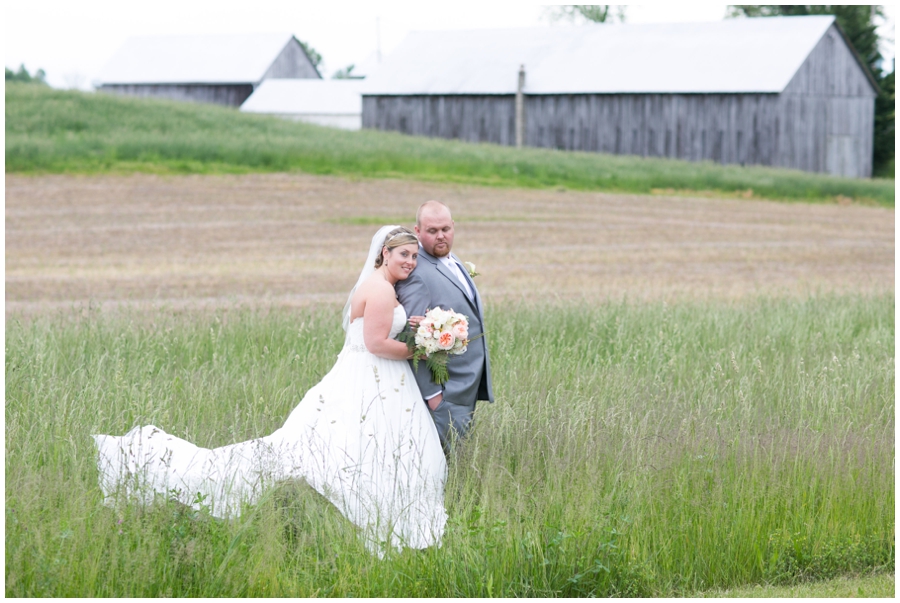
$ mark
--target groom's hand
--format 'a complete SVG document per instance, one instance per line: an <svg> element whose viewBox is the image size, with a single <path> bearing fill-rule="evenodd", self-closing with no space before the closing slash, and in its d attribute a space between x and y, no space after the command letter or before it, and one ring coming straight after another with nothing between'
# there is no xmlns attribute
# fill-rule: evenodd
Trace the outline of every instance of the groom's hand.
<svg viewBox="0 0 900 603"><path fill-rule="evenodd" d="M435 411L442 401L444 396L440 392L439 394L427 400L427 404L431 411Z"/></svg>

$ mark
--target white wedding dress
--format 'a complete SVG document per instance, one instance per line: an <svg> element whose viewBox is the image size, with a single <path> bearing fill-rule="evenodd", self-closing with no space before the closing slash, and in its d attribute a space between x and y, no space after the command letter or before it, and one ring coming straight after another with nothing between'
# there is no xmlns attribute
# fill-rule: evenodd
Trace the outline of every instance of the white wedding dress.
<svg viewBox="0 0 900 603"><path fill-rule="evenodd" d="M123 436L94 435L99 454L99 479L106 503L112 505L121 496L149 503L157 492L196 508L207 504L215 517L236 516L244 503L254 503L266 487L279 480L301 478L332 502L351 522L358 526L369 549L381 555L386 548L423 548L439 544L447 517L442 500L447 467L434 423L422 399L408 362L377 357L366 350L363 338L363 317L348 325L346 342L332 370L316 385L311 388L289 416L283 426L269 436L212 449L203 449L150 425L135 428ZM390 336L395 337L405 325L406 316L402 306L395 307Z"/></svg>

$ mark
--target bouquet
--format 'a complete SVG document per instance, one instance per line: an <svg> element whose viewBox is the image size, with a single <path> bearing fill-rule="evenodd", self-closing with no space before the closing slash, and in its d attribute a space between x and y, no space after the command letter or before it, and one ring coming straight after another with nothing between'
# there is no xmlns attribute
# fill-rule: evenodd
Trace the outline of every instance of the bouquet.
<svg viewBox="0 0 900 603"><path fill-rule="evenodd" d="M427 367L431 370L434 381L438 384L446 383L449 377L447 366L449 356L463 354L471 340L468 337L468 318L452 310L447 311L438 307L427 311L423 319L415 330L405 329L397 338L406 343L413 355L413 367L417 370L419 360L424 357Z"/></svg>

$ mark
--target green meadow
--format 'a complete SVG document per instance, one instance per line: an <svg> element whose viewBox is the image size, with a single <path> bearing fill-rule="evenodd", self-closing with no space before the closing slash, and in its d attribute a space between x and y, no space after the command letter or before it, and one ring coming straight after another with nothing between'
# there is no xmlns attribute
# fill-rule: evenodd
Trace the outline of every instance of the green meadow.
<svg viewBox="0 0 900 603"><path fill-rule="evenodd" d="M472 435L451 465L446 497L449 521L441 548L391 554L381 560L367 553L349 522L302 483L284 482L235 520L218 520L161 498L153 505L102 506L91 433L122 434L136 425L152 423L202 446L217 446L267 434L279 427L305 391L328 371L343 341L338 307L298 310L235 308L202 312L87 309L6 321L6 596L24 597L291 596L740 596L846 593L828 579L843 579L853 594L893 595L894 562L894 295L833 295L794 299L757 298L731 302L638 302L489 304L487 318L498 402L480 405Z"/></svg>
<svg viewBox="0 0 900 603"><path fill-rule="evenodd" d="M894 596L894 294L819 294L804 298L752 295L737 301L555 300L542 304L488 300L487 320L497 403L479 405L475 426L462 451L451 460L445 501L450 520L441 547L373 557L338 511L301 482L283 482L234 520L219 520L161 497L152 505L103 506L91 433L123 434L135 426L151 423L201 446L213 447L270 434L331 366L343 341L338 308L292 309L237 306L203 311L94 306L31 316L6 315L5 594L10 597L293 596L389 597L652 596ZM804 202L894 205L894 180L852 180L785 170L465 143L372 131L346 132L209 106L65 91L6 83L6 172L20 174L197 174L299 172L355 178L394 178L475 185L756 198Z"/></svg>
<svg viewBox="0 0 900 603"><path fill-rule="evenodd" d="M529 148L522 149L406 136L395 133L371 131L349 132L238 112L224 107L54 90L41 86L7 82L5 92L6 173L231 173L295 171L353 177L398 178L494 186L556 188L634 193L699 194L820 202L856 202L894 207L893 179L847 179L758 166L747 167Z"/></svg>

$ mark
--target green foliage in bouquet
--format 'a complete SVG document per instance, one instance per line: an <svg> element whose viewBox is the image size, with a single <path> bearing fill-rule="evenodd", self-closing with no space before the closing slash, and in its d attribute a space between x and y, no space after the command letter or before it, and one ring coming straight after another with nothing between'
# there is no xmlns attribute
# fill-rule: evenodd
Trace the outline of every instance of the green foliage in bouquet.
<svg viewBox="0 0 900 603"><path fill-rule="evenodd" d="M406 343L412 355L413 367L417 371L419 361L424 358L426 365L432 373L432 377L435 383L441 385L447 382L450 377L446 366L450 355L446 352L438 352L429 356L415 344L416 331L408 321L403 330L397 335L396 339L402 342Z"/></svg>

